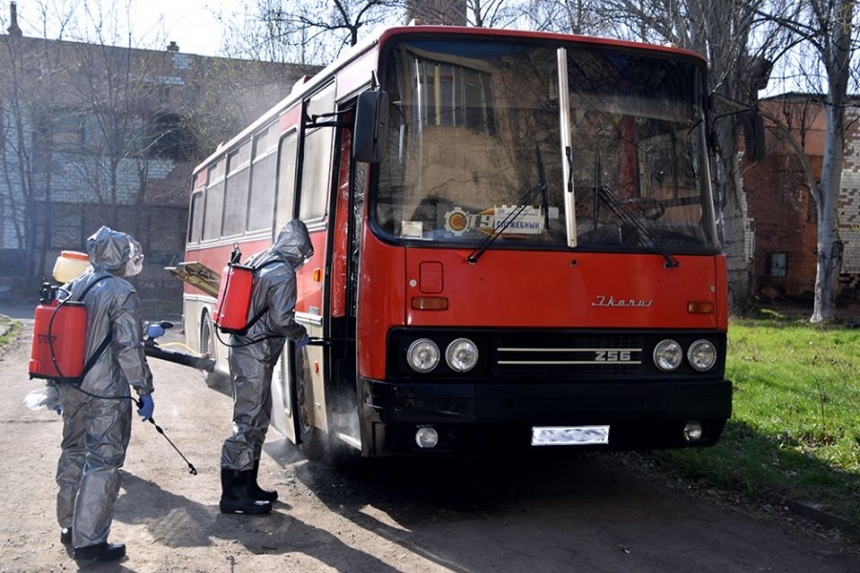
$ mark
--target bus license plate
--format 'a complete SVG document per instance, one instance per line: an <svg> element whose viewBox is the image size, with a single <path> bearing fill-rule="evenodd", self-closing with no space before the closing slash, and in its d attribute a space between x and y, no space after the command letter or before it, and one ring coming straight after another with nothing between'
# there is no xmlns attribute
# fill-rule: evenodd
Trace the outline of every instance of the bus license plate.
<svg viewBox="0 0 860 573"><path fill-rule="evenodd" d="M591 445L602 444L609 444L609 425L603 426L550 427L532 427L531 446Z"/></svg>

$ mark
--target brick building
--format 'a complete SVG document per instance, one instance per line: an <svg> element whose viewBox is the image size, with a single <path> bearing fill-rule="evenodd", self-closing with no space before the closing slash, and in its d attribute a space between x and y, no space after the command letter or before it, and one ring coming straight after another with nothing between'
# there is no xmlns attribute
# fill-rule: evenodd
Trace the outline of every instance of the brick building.
<svg viewBox="0 0 860 573"><path fill-rule="evenodd" d="M744 165L743 183L747 198L750 229L753 237L753 286L755 294L770 298L803 296L814 292L817 258L817 210L802 167L793 147L780 138L775 130L769 130L767 144L767 159L755 165ZM848 107L841 190L839 201L839 232L844 245L844 259L839 282L842 296L856 298L860 293L860 107ZM799 137L816 177L820 177L824 146L825 116L822 103L810 103L810 94L787 94L764 100L759 104L790 125L794 134Z"/></svg>
<svg viewBox="0 0 860 573"><path fill-rule="evenodd" d="M182 285L161 268L182 259L185 243L190 176L195 164L241 128L288 94L297 80L318 70L312 67L200 56L182 53L173 42L164 50L147 50L24 37L17 26L14 2L8 35L0 35L0 295L31 293L41 277L49 276L59 250L84 250L86 237L103 224L132 233L144 246L147 264L136 284L144 297L180 291Z"/></svg>

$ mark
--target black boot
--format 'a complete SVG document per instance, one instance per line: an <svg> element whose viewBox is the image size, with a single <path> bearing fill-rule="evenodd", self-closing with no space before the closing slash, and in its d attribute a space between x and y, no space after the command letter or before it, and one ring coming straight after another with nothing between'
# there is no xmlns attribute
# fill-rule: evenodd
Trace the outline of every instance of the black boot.
<svg viewBox="0 0 860 573"><path fill-rule="evenodd" d="M258 458L254 463L253 469L251 471L251 477L247 485L248 495L254 499L260 501L274 502L278 499L278 495L277 491L267 491L260 488L257 482L260 461Z"/></svg>
<svg viewBox="0 0 860 573"><path fill-rule="evenodd" d="M222 495L219 506L222 513L241 514L266 514L271 512L272 508L271 503L264 501L257 501L248 494L248 483L251 478L252 470L240 471L227 468L221 468Z"/></svg>
<svg viewBox="0 0 860 573"><path fill-rule="evenodd" d="M115 561L120 559L126 555L126 548L124 544L118 544L103 542L98 544L88 546L80 547L74 549L74 559L77 561Z"/></svg>

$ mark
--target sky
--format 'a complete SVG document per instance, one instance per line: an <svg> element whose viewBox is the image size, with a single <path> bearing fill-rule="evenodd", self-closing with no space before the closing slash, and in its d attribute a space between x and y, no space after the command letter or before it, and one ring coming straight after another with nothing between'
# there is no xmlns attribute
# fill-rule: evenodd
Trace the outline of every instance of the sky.
<svg viewBox="0 0 860 573"><path fill-rule="evenodd" d="M225 31L216 16L220 14L241 19L247 4L254 4L240 0L17 0L18 23L24 35L57 39L61 31L60 16L76 6L79 14L84 14L84 6L112 17L121 33L121 38L125 39L130 29L133 43L136 47L156 48L172 41L177 43L181 52L209 56L218 54ZM0 0L0 22L4 34L9 24L9 0ZM66 32L64 39L81 39ZM127 45L126 39L115 45ZM111 10L117 10L112 16Z"/></svg>

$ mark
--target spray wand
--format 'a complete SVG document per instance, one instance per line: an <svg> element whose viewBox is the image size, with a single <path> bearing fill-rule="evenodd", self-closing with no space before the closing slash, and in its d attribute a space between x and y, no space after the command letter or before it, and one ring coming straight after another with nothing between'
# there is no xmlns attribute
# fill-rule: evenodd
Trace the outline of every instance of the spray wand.
<svg viewBox="0 0 860 573"><path fill-rule="evenodd" d="M179 455L186 463L189 468L189 473L192 475L197 475L197 470L188 460L175 445L164 432L162 428L158 425L157 425L152 417L151 417L146 420L154 425L158 433L162 435ZM140 409L143 405L142 401L132 398L135 402Z"/></svg>

